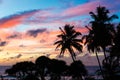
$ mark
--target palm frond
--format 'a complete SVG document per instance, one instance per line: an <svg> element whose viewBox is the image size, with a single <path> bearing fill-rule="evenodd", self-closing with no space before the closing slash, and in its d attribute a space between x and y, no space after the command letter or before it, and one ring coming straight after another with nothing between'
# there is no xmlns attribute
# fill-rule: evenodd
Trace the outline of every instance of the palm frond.
<svg viewBox="0 0 120 80"><path fill-rule="evenodd" d="M89 13L93 19L98 20L98 18L96 14L92 12Z"/></svg>
<svg viewBox="0 0 120 80"><path fill-rule="evenodd" d="M73 45L72 46L77 50L80 52L82 52L82 45L78 44L80 43L75 42L71 44Z"/></svg>
<svg viewBox="0 0 120 80"><path fill-rule="evenodd" d="M65 33L60 26L59 28L64 35L65 35Z"/></svg>
<svg viewBox="0 0 120 80"><path fill-rule="evenodd" d="M71 37L71 39L73 39L83 34L79 33L81 32L78 32L74 33Z"/></svg>
<svg viewBox="0 0 120 80"><path fill-rule="evenodd" d="M113 15L107 19L110 21L111 21L115 19L116 19L120 18L116 15Z"/></svg>
<svg viewBox="0 0 120 80"><path fill-rule="evenodd" d="M56 49L55 50L63 44L59 43L56 47Z"/></svg>
<svg viewBox="0 0 120 80"><path fill-rule="evenodd" d="M61 40L58 41L57 41L53 44L55 45L60 43L61 45L63 41Z"/></svg>
<svg viewBox="0 0 120 80"><path fill-rule="evenodd" d="M82 39L74 39L71 41L76 42L82 42Z"/></svg>

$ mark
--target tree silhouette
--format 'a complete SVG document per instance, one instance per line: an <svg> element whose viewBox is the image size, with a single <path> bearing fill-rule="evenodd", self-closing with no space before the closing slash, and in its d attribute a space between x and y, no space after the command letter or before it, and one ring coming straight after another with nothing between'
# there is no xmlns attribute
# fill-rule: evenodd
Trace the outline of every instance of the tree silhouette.
<svg viewBox="0 0 120 80"><path fill-rule="evenodd" d="M10 69L6 69L5 72L7 74L10 76L16 76L16 70L12 69L14 68L8 68Z"/></svg>
<svg viewBox="0 0 120 80"><path fill-rule="evenodd" d="M35 75L30 74L26 76L23 80L38 80L40 79L35 76L37 75Z"/></svg>
<svg viewBox="0 0 120 80"><path fill-rule="evenodd" d="M28 74L32 74L32 71L36 71L33 69L35 65L34 64L34 63L27 61L23 61L25 62L21 62L17 63L11 67L11 68L6 70L6 74L7 73L10 75L15 75L18 79L22 79L26 77Z"/></svg>
<svg viewBox="0 0 120 80"><path fill-rule="evenodd" d="M105 76L107 80L115 80L113 79L118 80L120 79L120 74L119 76L120 72L120 25L119 23L116 29L116 34L114 40L114 44L111 49L109 57L108 56L107 61L103 60L103 68L105 72Z"/></svg>
<svg viewBox="0 0 120 80"><path fill-rule="evenodd" d="M73 61L75 61L76 55L74 51L73 47L80 52L82 52L82 45L79 43L83 40L79 39L78 40L78 36L82 35L81 34L80 32L76 32L74 29L74 26L66 25L64 27L64 31L60 26L59 30L60 29L62 33L57 36L57 37L61 39L54 43L56 45L57 43L57 47L55 48L61 47L60 57L61 55L65 55L64 54L67 49L71 55Z"/></svg>
<svg viewBox="0 0 120 80"><path fill-rule="evenodd" d="M63 73L67 70L67 66L65 61L61 60L53 59L52 58L51 63L49 66L49 70L51 73L50 72L51 78L50 80L60 80L62 75L63 75Z"/></svg>
<svg viewBox="0 0 120 80"><path fill-rule="evenodd" d="M83 77L85 78L86 75L87 77L87 71L83 63L79 60L80 61L76 61L72 63L71 64L69 70L70 75L72 75L72 79L75 80L84 80Z"/></svg>
<svg viewBox="0 0 120 80"><path fill-rule="evenodd" d="M113 41L113 34L115 34L114 25L110 22L113 20L119 17L116 15L109 16L108 13L109 13L109 9L108 11L105 7L99 6L99 8L98 6L96 11L97 13L96 14L92 12L90 12L90 14L93 19L93 21L91 21L92 25L91 31L89 28L91 37L93 37L92 40L94 47L92 50L99 50L101 47L104 52L104 56L106 57L105 52L106 49L105 49L108 45L112 45Z"/></svg>
<svg viewBox="0 0 120 80"><path fill-rule="evenodd" d="M38 75L41 77L41 80L45 80L45 78L44 78L46 74L47 71L45 70L48 70L48 66L50 63L50 59L48 57L44 56L40 56L40 57L35 60L37 61L35 61Z"/></svg>
<svg viewBox="0 0 120 80"><path fill-rule="evenodd" d="M89 34L85 36L86 40L85 44L87 44L88 48L88 50L96 53L96 55L101 72L102 70L98 54L99 50L103 49L101 50L103 50L105 59L107 58L105 51L106 53L106 47L113 44L113 34L115 34L115 32L113 24L111 24L111 21L114 19L119 18L115 15L110 16L108 15L109 11L109 9L108 11L105 7L99 6L98 8L97 6L96 13L92 12L90 12L90 14L93 19L93 21L89 22L93 25L92 26L90 29L87 25L86 27L89 31Z"/></svg>
<svg viewBox="0 0 120 80"><path fill-rule="evenodd" d="M120 74L119 76L120 72L120 62L117 60L119 59L114 56L108 56L106 61L104 58L103 63L103 70L105 78L105 80L119 80L120 78Z"/></svg>

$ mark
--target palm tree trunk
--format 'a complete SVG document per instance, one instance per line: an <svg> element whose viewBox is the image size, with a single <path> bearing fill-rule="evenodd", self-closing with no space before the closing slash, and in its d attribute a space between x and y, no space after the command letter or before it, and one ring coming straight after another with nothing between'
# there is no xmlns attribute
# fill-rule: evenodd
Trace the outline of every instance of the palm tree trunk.
<svg viewBox="0 0 120 80"><path fill-rule="evenodd" d="M104 76L101 65L97 52L96 53L95 52L96 56L99 66L100 70L102 74L103 80L104 78Z"/></svg>
<svg viewBox="0 0 120 80"><path fill-rule="evenodd" d="M74 63L75 61L74 56L71 54L71 56Z"/></svg>
<svg viewBox="0 0 120 80"><path fill-rule="evenodd" d="M106 62L107 62L107 58L105 50L103 51Z"/></svg>
<svg viewBox="0 0 120 80"><path fill-rule="evenodd" d="M69 46L68 51L69 51L72 58L73 62L75 62L75 59L73 54L74 52Z"/></svg>

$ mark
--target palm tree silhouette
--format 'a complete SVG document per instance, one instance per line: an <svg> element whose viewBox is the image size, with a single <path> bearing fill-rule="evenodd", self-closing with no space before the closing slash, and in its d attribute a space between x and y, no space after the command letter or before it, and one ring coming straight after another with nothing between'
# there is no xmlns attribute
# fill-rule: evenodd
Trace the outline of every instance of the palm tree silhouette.
<svg viewBox="0 0 120 80"><path fill-rule="evenodd" d="M48 66L50 63L50 59L48 57L44 56L41 56L37 58L35 62L37 70L38 75L41 77L41 80L45 80L45 78L44 78L46 74L46 70L48 70Z"/></svg>
<svg viewBox="0 0 120 80"><path fill-rule="evenodd" d="M87 77L87 73L88 74L86 69L83 63L79 60L77 61L75 61L71 63L69 70L70 75L72 75L72 79L75 80L83 80L83 76L85 78L86 75Z"/></svg>
<svg viewBox="0 0 120 80"><path fill-rule="evenodd" d="M78 36L82 35L81 34L80 32L76 32L74 29L74 26L69 25L65 25L64 27L64 31L60 26L59 30L60 29L62 33L57 36L57 37L61 39L57 41L54 43L56 45L57 43L57 47L55 48L61 47L60 57L61 55L65 55L64 54L67 49L71 55L73 61L75 61L76 55L74 51L74 49L79 50L77 51L82 52L82 45L79 43L83 40L79 39L78 40Z"/></svg>
<svg viewBox="0 0 120 80"><path fill-rule="evenodd" d="M106 47L113 44L113 34L115 34L115 32L113 24L111 24L111 21L114 19L119 18L115 15L110 16L108 15L109 11L109 9L108 11L105 7L99 6L98 8L97 6L96 13L92 12L90 12L90 14L93 19L93 21L89 22L93 25L92 26L90 29L87 25L86 27L89 31L89 34L85 36L86 40L85 44L87 44L88 48L88 50L96 53L96 55L101 72L102 70L102 69L98 54L99 50L103 49L101 50L103 50L105 59L107 58L106 53Z"/></svg>
<svg viewBox="0 0 120 80"><path fill-rule="evenodd" d="M117 27L116 34L114 40L114 45L112 47L110 54L111 56L115 56L119 58L120 58L120 22Z"/></svg>
<svg viewBox="0 0 120 80"><path fill-rule="evenodd" d="M120 23L119 23L116 30L116 34L114 40L114 44L111 49L109 59L108 57L109 62L105 61L107 62L104 61L104 63L111 65L109 66L113 68L105 68L106 72L109 72L106 74L110 75L106 77L108 78L112 79L110 78L117 80L119 80L120 78L120 74L119 76L120 72ZM110 72L111 71L113 72ZM116 76L116 74L117 74L117 75Z"/></svg>
<svg viewBox="0 0 120 80"><path fill-rule="evenodd" d="M105 50L107 49L105 49L108 45L112 45L113 41L112 43L113 39L113 34L115 34L114 26L115 25L111 24L111 21L119 17L116 15L109 16L108 13L109 13L109 9L108 11L105 7L99 6L99 8L98 6L96 11L97 13L96 14L92 12L90 12L90 14L93 19L93 21L91 21L92 25L92 29L90 30L89 28L91 36L93 36L93 39L92 39L96 48L93 48L97 50L100 49L100 46L104 52L104 56L106 57Z"/></svg>

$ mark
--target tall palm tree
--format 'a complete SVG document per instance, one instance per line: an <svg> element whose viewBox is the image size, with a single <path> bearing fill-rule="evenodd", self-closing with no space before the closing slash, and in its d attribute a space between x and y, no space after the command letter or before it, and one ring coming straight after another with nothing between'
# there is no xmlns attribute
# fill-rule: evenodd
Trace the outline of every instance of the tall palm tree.
<svg viewBox="0 0 120 80"><path fill-rule="evenodd" d="M111 24L111 21L114 19L119 18L115 15L110 16L108 15L109 11L109 9L108 11L105 7L99 6L98 8L97 6L96 13L92 12L90 12L90 14L93 19L94 20L90 22L92 25L92 27L90 28L86 26L89 31L89 34L85 36L86 40L85 44L86 43L88 47L88 50L96 53L96 55L101 72L102 70L98 54L99 50L103 49L105 60L107 57L105 53L106 51L106 47L110 45L112 45L113 41L113 34L115 34L115 32L113 24Z"/></svg>
<svg viewBox="0 0 120 80"><path fill-rule="evenodd" d="M82 45L79 43L83 40L77 38L82 34L80 32L76 32L74 28L74 26L69 25L65 25L64 27L64 31L61 27L59 28L61 31L61 35L60 33L57 37L61 39L57 41L54 43L56 45L57 43L57 47L55 48L61 47L60 55L64 55L65 51L68 50L71 55L73 61L75 61L76 55L74 51L74 49L79 50L77 51L82 52Z"/></svg>
<svg viewBox="0 0 120 80"><path fill-rule="evenodd" d="M91 21L92 25L93 33L96 38L97 45L95 46L99 46L103 49L104 53L105 51L106 46L111 45L113 40L113 34L115 34L115 32L113 24L112 25L111 21L118 18L118 16L116 15L109 16L109 14L108 16L109 10L104 7L100 6L98 7L97 8L97 12L96 10L97 13L96 14L92 12L90 12L90 14L93 19L93 21Z"/></svg>
<svg viewBox="0 0 120 80"><path fill-rule="evenodd" d="M100 48L101 47L105 54L105 50L107 49L105 49L108 45L112 45L113 38L113 34L115 34L115 32L113 24L110 22L113 20L119 17L116 15L109 16L109 14L108 16L109 10L108 10L104 7L100 6L98 7L97 8L96 13L97 11L96 15L94 12L90 12L90 14L93 19L93 21L91 21L92 25L92 28L91 35L93 35L94 39L93 37L93 42L95 42L97 48ZM106 57L106 56L104 53L105 57Z"/></svg>

